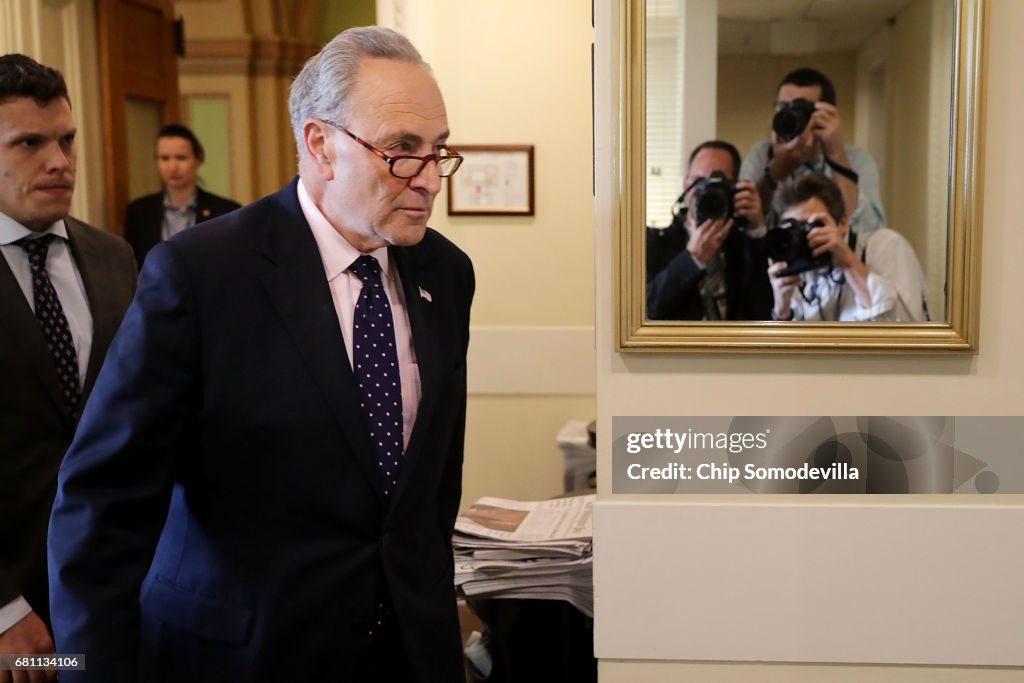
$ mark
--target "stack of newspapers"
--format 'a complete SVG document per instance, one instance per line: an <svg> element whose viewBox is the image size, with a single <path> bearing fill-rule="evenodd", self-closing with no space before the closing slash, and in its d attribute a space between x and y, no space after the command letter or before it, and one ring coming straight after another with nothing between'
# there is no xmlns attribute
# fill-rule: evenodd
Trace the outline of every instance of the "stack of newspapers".
<svg viewBox="0 0 1024 683"><path fill-rule="evenodd" d="M453 543L455 555L455 583L467 597L548 599L567 601L588 616L593 616L592 539L592 511L594 494L541 501L527 502L488 497L481 498L457 518Z"/></svg>

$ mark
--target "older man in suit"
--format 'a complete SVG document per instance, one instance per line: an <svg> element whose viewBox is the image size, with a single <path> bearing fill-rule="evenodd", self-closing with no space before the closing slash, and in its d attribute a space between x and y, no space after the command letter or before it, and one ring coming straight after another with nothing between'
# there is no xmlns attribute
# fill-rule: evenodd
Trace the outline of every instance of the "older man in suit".
<svg viewBox="0 0 1024 683"><path fill-rule="evenodd" d="M447 145L448 125L442 95L415 47L394 31L373 27L345 31L308 62L291 87L290 113L299 152L299 177L272 195L156 246L147 257L138 288L63 467L50 526L51 592L58 649L88 654L87 671L68 673L68 681L463 681L450 541L461 494L469 312L475 281L469 257L426 224L443 177L453 174L461 160Z"/></svg>
<svg viewBox="0 0 1024 683"><path fill-rule="evenodd" d="M46 560L46 532L60 461L71 441L79 413L93 385L108 346L131 299L136 277L132 251L122 240L68 217L76 175L76 131L65 83L60 73L21 54L0 55L0 321L0 532L0 653L46 653L54 650L46 625L49 621ZM0 671L0 681L11 680L11 672Z"/></svg>

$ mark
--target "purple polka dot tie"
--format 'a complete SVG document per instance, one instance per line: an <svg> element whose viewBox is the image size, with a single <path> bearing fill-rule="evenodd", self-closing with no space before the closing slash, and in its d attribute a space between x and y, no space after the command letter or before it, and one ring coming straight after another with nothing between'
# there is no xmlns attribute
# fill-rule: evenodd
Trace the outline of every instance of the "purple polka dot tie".
<svg viewBox="0 0 1024 683"><path fill-rule="evenodd" d="M48 251L53 235L47 234L37 238L23 238L16 243L27 252L29 260L36 317L46 338L66 405L73 420L77 421L79 414L80 389L78 360L69 326L60 301L49 277L46 264Z"/></svg>
<svg viewBox="0 0 1024 683"><path fill-rule="evenodd" d="M383 478L385 494L389 494L397 484L399 466L404 444L401 386L392 311L381 280L379 263L373 256L362 255L348 269L364 282L355 307L353 331L353 356L354 372L360 395L360 404L371 440L376 450L378 463Z"/></svg>

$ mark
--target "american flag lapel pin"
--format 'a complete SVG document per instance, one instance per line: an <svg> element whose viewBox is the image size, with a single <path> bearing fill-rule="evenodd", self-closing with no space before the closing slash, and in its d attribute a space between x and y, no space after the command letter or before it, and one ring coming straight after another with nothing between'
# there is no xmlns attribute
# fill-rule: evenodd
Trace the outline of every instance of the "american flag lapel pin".
<svg viewBox="0 0 1024 683"><path fill-rule="evenodd" d="M419 291L420 297L428 302L432 302L432 296L428 291L421 287L419 287Z"/></svg>

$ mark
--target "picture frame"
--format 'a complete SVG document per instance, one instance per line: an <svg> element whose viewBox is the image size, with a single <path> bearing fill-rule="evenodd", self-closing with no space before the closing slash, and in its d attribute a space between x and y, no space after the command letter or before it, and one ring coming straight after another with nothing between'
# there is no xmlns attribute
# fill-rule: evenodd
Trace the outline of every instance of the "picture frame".
<svg viewBox="0 0 1024 683"><path fill-rule="evenodd" d="M448 179L448 216L508 215L525 216L534 216L534 145L452 145L463 158L463 162L457 173Z"/></svg>
<svg viewBox="0 0 1024 683"><path fill-rule="evenodd" d="M646 247L645 242L647 182L646 134L647 116L647 0L617 0L617 65L612 86L620 94L615 121L615 263L616 351L621 353L870 354L977 354L979 347L984 145L984 118L986 91L988 17L991 0L954 0L948 47L952 51L949 90L952 99L949 120L950 154L936 168L947 189L946 319L932 322L864 322L712 321L652 320L646 314Z"/></svg>

